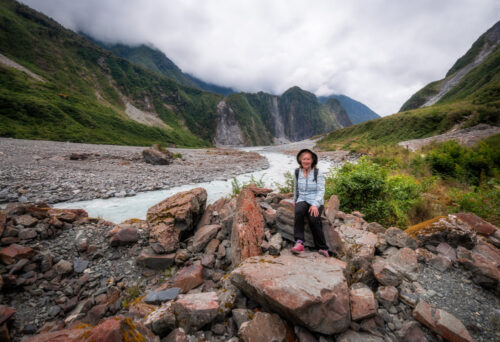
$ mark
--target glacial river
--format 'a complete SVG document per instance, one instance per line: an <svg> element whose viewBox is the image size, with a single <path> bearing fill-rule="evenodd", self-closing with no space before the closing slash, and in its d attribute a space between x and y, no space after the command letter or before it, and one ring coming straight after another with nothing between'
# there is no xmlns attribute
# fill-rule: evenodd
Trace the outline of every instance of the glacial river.
<svg viewBox="0 0 500 342"><path fill-rule="evenodd" d="M66 202L53 205L57 208L76 208L86 210L91 217L99 217L117 223L121 222L127 219L134 218L145 219L148 209L155 204L179 192L189 190L198 187L202 187L206 189L208 195L207 204L212 203L222 197L230 196L232 192L231 178L227 180L216 180L207 182L188 184L163 190L139 193L135 196L122 198L97 199L93 200L76 202ZM236 178L241 184L250 180L252 176L257 180L262 179L266 187L277 189L276 183L284 184L285 180L285 173L289 170L292 174L297 165L295 157L281 153L261 150L257 147L251 148L244 148L245 151L255 151L268 159L270 167L268 169L239 175ZM331 162L320 160L318 166L324 173L333 166Z"/></svg>

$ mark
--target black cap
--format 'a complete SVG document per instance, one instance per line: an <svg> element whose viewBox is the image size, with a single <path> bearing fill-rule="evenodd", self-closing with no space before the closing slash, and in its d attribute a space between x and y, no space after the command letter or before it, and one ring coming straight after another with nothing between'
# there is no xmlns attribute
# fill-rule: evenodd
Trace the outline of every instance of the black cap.
<svg viewBox="0 0 500 342"><path fill-rule="evenodd" d="M313 161L311 165L311 168L314 168L317 164L318 160L318 156L312 151L308 149L303 149L299 151L296 158L299 165L301 166L300 157L303 153L307 153L306 152L311 154Z"/></svg>

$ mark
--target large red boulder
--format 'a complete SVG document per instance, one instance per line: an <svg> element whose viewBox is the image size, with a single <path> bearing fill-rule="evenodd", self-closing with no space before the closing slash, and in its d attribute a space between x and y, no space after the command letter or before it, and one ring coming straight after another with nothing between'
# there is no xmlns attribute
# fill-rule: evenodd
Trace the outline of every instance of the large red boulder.
<svg viewBox="0 0 500 342"><path fill-rule="evenodd" d="M349 300L349 291L344 272L346 264L338 259L320 257L316 254L304 253L299 258L291 255L252 257L245 260L230 275L231 282L241 290L249 297L278 313L289 320L310 330L324 334L332 334L342 332L348 328L351 320Z"/></svg>
<svg viewBox="0 0 500 342"><path fill-rule="evenodd" d="M166 252L171 252L177 249L181 234L187 231L192 231L202 216L205 209L207 194L206 190L202 188L196 188L188 191L178 193L149 208L147 215L147 220L150 227L150 242L158 242Z"/></svg>
<svg viewBox="0 0 500 342"><path fill-rule="evenodd" d="M254 193L248 189L243 189L240 193L237 200L237 211L233 221L231 239L233 264L237 265L247 258L253 256L262 254L260 246L264 238L264 220L260 209L255 199Z"/></svg>

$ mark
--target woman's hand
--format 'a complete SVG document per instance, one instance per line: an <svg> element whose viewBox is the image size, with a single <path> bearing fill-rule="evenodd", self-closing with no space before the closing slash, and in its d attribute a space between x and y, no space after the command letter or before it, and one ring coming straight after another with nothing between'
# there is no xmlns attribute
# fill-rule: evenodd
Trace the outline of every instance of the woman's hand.
<svg viewBox="0 0 500 342"><path fill-rule="evenodd" d="M310 206L309 210L309 214L314 217L317 217L319 215L319 211L317 207L315 206Z"/></svg>

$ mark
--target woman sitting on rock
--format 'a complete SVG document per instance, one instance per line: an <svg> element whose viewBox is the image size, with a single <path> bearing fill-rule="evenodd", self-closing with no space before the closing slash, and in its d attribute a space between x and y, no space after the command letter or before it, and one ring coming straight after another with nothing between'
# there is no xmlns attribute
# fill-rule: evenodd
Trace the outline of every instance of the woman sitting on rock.
<svg viewBox="0 0 500 342"><path fill-rule="evenodd" d="M301 167L295 170L294 181L294 204L295 208L294 231L295 246L291 250L295 255L304 251L303 243L305 239L304 234L304 218L307 217L314 240L315 246L323 256L328 257L329 254L322 228L321 215L323 211L324 196L325 190L325 182L322 174L316 167L318 160L317 154L308 149L303 149L297 155L297 161Z"/></svg>

